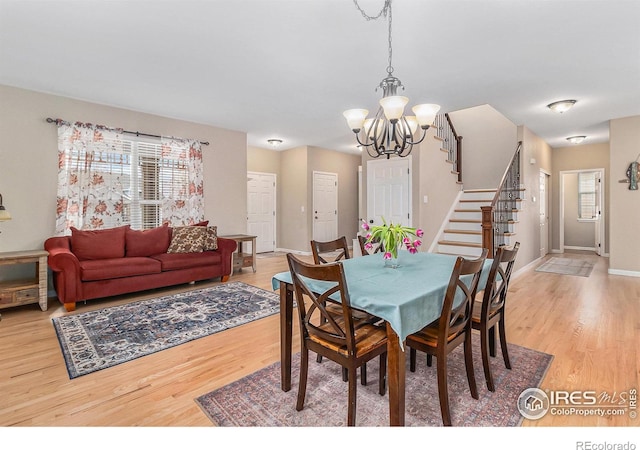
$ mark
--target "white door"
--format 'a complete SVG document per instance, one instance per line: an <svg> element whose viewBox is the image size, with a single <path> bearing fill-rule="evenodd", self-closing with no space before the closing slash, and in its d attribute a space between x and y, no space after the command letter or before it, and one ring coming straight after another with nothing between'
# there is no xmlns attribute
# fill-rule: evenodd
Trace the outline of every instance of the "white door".
<svg viewBox="0 0 640 450"><path fill-rule="evenodd" d="M602 175L601 171L596 173L595 194L595 212L596 216L595 225L595 245L596 253L601 256L603 252L604 243L603 240L604 237L602 221Z"/></svg>
<svg viewBox="0 0 640 450"><path fill-rule="evenodd" d="M543 171L540 171L539 178L540 176L539 209L540 237L540 256L543 257L549 252L548 248L549 226L549 191L548 187L549 183L549 175Z"/></svg>
<svg viewBox="0 0 640 450"><path fill-rule="evenodd" d="M275 250L276 190L276 175L269 173L247 172L247 206L248 210L247 219L247 230L248 234L256 236L256 253L271 252Z"/></svg>
<svg viewBox="0 0 640 450"><path fill-rule="evenodd" d="M389 223L399 223L405 226L410 226L411 204L411 156L404 158L396 158L380 160L368 160L367 165L367 222L371 225L379 225L383 223L383 218Z"/></svg>
<svg viewBox="0 0 640 450"><path fill-rule="evenodd" d="M334 173L317 172L313 171L313 239L319 241L330 241L338 238L338 175Z"/></svg>

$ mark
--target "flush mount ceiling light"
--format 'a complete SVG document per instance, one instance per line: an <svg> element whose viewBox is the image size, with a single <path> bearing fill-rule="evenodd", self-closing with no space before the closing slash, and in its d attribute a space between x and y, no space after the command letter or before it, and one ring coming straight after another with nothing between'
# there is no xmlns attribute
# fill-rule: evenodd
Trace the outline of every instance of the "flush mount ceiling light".
<svg viewBox="0 0 640 450"><path fill-rule="evenodd" d="M566 138L570 143L574 144L578 144L582 142L586 137L587 136L572 136Z"/></svg>
<svg viewBox="0 0 640 450"><path fill-rule="evenodd" d="M284 142L280 139L268 139L267 142L273 147L277 147Z"/></svg>
<svg viewBox="0 0 640 450"><path fill-rule="evenodd" d="M427 130L432 124L441 106L434 104L421 104L413 107L414 116L404 116L404 108L410 99L397 95L397 88L405 88L397 77L393 76L391 35L392 25L391 0L386 0L382 9L376 16L368 16L355 0L355 5L363 16L368 20L374 20L383 16L388 18L388 58L387 75L381 82L379 86L383 91L383 98L379 101L380 106L373 118L367 118L368 110L364 109L351 109L344 112L349 128L353 131L360 146L366 148L369 155L374 158L394 155L405 157L409 155L413 146L423 141ZM421 129L420 136L414 140L414 136L419 126ZM362 130L363 136L359 135Z"/></svg>
<svg viewBox="0 0 640 450"><path fill-rule="evenodd" d="M562 113L570 109L574 106L577 101L575 100L560 100L562 101L558 101L548 104L547 107L553 111L558 113Z"/></svg>

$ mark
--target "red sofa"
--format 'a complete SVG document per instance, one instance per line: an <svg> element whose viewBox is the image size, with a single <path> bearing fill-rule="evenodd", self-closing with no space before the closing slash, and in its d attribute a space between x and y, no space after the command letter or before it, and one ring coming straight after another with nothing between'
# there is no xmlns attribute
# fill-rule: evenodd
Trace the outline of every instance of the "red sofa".
<svg viewBox="0 0 640 450"><path fill-rule="evenodd" d="M85 231L72 229L72 236L52 237L45 241L44 248L49 252L48 265L53 273L53 282L58 298L68 312L75 310L76 302L220 277L222 282L227 281L232 271L232 255L238 244L233 240L216 237L216 227L207 227L204 221L200 226L170 228L166 225L149 230L141 231L132 230L127 226L103 230ZM178 242L178 234L188 239Z"/></svg>

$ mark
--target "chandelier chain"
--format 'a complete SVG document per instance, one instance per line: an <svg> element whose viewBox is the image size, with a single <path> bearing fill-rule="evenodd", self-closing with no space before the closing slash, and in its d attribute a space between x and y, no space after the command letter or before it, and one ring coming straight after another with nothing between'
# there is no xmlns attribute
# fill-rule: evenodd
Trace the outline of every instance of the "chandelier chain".
<svg viewBox="0 0 640 450"><path fill-rule="evenodd" d="M386 0L382 8L377 15L373 16L369 16L360 6L357 1L358 0L353 0L356 7L367 21L376 20L383 16L386 17L388 16L388 63L387 72L389 76L392 76L393 71L392 60L392 19L391 0Z"/></svg>

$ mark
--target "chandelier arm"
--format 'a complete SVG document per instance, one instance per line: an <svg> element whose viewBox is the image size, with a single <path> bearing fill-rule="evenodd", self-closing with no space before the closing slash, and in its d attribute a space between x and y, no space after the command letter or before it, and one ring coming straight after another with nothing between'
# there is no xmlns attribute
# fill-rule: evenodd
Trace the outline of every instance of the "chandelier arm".
<svg viewBox="0 0 640 450"><path fill-rule="evenodd" d="M428 130L429 126L427 126L424 128L421 127L422 133L421 137L416 141L408 140L407 142L411 145L415 145L420 143L425 139L427 132L427 128Z"/></svg>

